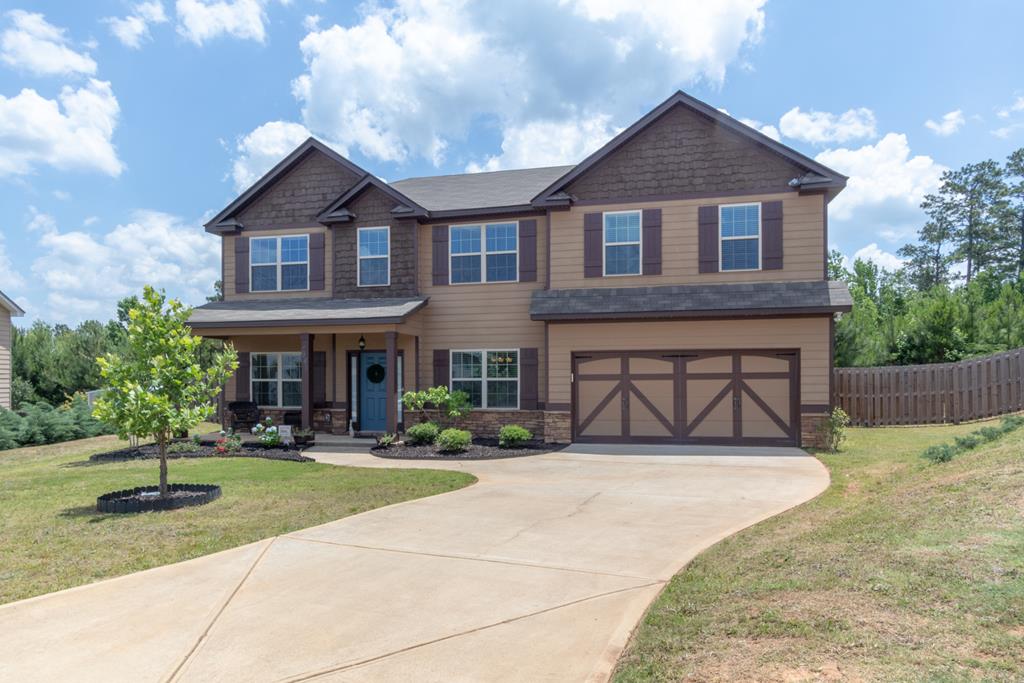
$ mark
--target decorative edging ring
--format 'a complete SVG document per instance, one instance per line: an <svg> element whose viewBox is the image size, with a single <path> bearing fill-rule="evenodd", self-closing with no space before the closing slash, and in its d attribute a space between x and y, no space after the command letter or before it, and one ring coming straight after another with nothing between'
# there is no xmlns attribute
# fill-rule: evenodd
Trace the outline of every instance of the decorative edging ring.
<svg viewBox="0 0 1024 683"><path fill-rule="evenodd" d="M139 487L106 493L97 498L97 511L103 513L131 513L153 511L165 511L206 504L220 497L222 492L220 485L200 484L170 484L167 489L171 495L164 497L159 496L159 486Z"/></svg>

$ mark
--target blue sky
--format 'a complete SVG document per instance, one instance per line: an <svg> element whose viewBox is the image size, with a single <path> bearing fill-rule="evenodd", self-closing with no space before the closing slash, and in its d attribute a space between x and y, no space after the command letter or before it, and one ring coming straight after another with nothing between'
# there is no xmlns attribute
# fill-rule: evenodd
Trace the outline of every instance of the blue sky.
<svg viewBox="0 0 1024 683"><path fill-rule="evenodd" d="M806 3L750 0L626 3L605 0L523 1L496 13L493 4L440 0L363 4L301 0L117 0L13 2L0 1L0 286L35 318L66 323L111 316L117 300L149 282L198 305L219 275L219 244L199 226L310 132L383 178L576 162L680 87L852 177L849 186L832 205L831 242L849 256L860 255L892 267L898 247L912 238L922 219L916 206L944 169L989 157L999 160L1024 144L1024 84L1018 28L1024 21L1024 4L1016 2L952 3Z"/></svg>

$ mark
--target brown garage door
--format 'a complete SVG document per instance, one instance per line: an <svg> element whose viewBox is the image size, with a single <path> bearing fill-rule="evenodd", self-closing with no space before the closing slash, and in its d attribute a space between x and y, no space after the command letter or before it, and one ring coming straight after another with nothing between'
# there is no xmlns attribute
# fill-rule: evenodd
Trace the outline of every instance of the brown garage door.
<svg viewBox="0 0 1024 683"><path fill-rule="evenodd" d="M584 352L573 353L573 440L580 442L615 442L774 445L795 445L799 436L798 352L794 350L732 350L728 351Z"/></svg>

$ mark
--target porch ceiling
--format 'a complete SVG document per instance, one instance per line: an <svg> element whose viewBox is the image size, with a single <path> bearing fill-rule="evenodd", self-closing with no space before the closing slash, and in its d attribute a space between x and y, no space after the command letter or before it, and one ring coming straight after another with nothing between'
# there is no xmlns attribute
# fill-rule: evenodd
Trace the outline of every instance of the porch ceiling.
<svg viewBox="0 0 1024 683"><path fill-rule="evenodd" d="M428 298L414 298L360 299L300 298L272 300L252 299L212 302L194 309L188 324L195 329L229 327L272 327L318 325L337 325L396 324L401 323L428 303Z"/></svg>

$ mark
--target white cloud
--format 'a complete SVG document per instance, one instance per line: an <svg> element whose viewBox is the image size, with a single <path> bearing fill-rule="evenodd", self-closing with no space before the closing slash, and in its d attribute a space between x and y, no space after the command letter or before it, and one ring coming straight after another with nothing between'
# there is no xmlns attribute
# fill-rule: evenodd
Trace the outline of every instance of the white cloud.
<svg viewBox="0 0 1024 683"><path fill-rule="evenodd" d="M5 291L8 295L12 295L13 290L19 289L25 286L25 280L15 267L11 260L6 247L6 239L4 233L0 230L0 290Z"/></svg>
<svg viewBox="0 0 1024 683"><path fill-rule="evenodd" d="M1003 139L1007 138L1017 130L1024 128L1024 122L1020 122L1012 124L993 130L992 134L997 137Z"/></svg>
<svg viewBox="0 0 1024 683"><path fill-rule="evenodd" d="M955 133L964 125L966 121L962 111L958 109L947 113L937 122L930 119L926 121L924 125L930 130L941 137L946 137Z"/></svg>
<svg viewBox="0 0 1024 683"><path fill-rule="evenodd" d="M840 220L849 219L855 211L861 212L867 208L881 208L917 212L924 195L938 188L941 174L948 169L925 155L912 156L906 136L898 133L888 133L876 143L854 149L842 148L826 150L814 157L821 163L849 176L847 187L830 203L830 214Z"/></svg>
<svg viewBox="0 0 1024 683"><path fill-rule="evenodd" d="M301 124L284 121L272 121L258 127L238 141L236 149L238 155L233 162L232 175L236 191L240 192L250 186L285 156L310 136L310 132Z"/></svg>
<svg viewBox="0 0 1024 683"><path fill-rule="evenodd" d="M312 15L307 15L303 21L303 27L308 32L313 32L319 30L321 18L319 15L314 14Z"/></svg>
<svg viewBox="0 0 1024 683"><path fill-rule="evenodd" d="M39 211L35 206L29 205L29 220L26 226L26 231L33 232L39 231L45 233L55 232L57 228L56 220L52 215Z"/></svg>
<svg viewBox="0 0 1024 683"><path fill-rule="evenodd" d="M614 121L635 119L635 102L666 97L665 83L721 82L727 67L737 59L744 47L759 40L764 26L763 0L735 0L716 2L659 0L627 6L620 3L577 0L542 5L507 3L499 17L488 4L454 0L399 0L396 7L365 3L357 23L310 32L299 44L307 69L293 83L293 93L302 105L303 123L312 130L377 160L401 162L415 156L435 160L451 140L464 139L471 125L484 121L508 132L507 138L530 122L572 122L584 112L611 116ZM565 40L565 26L573 26L572 41Z"/></svg>
<svg viewBox="0 0 1024 683"><path fill-rule="evenodd" d="M87 54L80 53L71 48L65 30L47 22L43 14L16 9L6 14L12 24L0 34L0 60L12 67L40 75L95 74L97 67L96 62Z"/></svg>
<svg viewBox="0 0 1024 683"><path fill-rule="evenodd" d="M71 199L71 195L69 192L57 189L52 192L53 196L60 201L68 201Z"/></svg>
<svg viewBox="0 0 1024 683"><path fill-rule="evenodd" d="M41 163L62 170L95 170L117 177L123 169L111 140L120 112L118 103L108 82L90 79L87 85L76 89L69 86L62 88L57 100L46 99L32 89L23 89L18 95L8 98L0 95L0 177L29 174Z"/></svg>
<svg viewBox="0 0 1024 683"><path fill-rule="evenodd" d="M145 284L167 289L169 293L194 303L199 302L220 276L219 242L196 225L189 224L174 216L156 211L139 210L133 213L130 222L122 224L103 234L94 234L78 231L44 233L38 242L43 254L32 263L32 274L46 292L44 305L36 304L41 317L51 321L73 323L89 318L107 319L113 315L118 300L140 291Z"/></svg>
<svg viewBox="0 0 1024 683"><path fill-rule="evenodd" d="M611 125L611 116L598 114L585 119L562 121L533 121L520 126L506 127L503 134L502 151L500 155L489 156L483 163L471 162L466 169L467 173L515 168L551 166L576 163L600 147L620 131Z"/></svg>
<svg viewBox="0 0 1024 683"><path fill-rule="evenodd" d="M997 111L997 115L1001 118L1009 118L1014 113L1024 111L1024 96L1017 96L1013 103Z"/></svg>
<svg viewBox="0 0 1024 683"><path fill-rule="evenodd" d="M99 217L95 216L87 216L83 221L83 226L88 227L98 222Z"/></svg>
<svg viewBox="0 0 1024 683"><path fill-rule="evenodd" d="M143 42L150 38L150 25L168 22L162 3L158 0L135 4L130 14L123 18L109 17L102 20L110 26L111 31L120 42L127 47L134 49L140 48Z"/></svg>
<svg viewBox="0 0 1024 683"><path fill-rule="evenodd" d="M765 124L759 121L752 119L742 118L738 121L760 132L770 138L776 141L780 141L780 131L773 125L769 124Z"/></svg>
<svg viewBox="0 0 1024 683"><path fill-rule="evenodd" d="M854 253L854 260L860 259L873 262L883 270L894 271L902 267L904 261L894 254L883 250L876 243L872 242Z"/></svg>
<svg viewBox="0 0 1024 683"><path fill-rule="evenodd" d="M177 0L176 7L179 34L197 45L201 45L206 41L225 35L239 39L253 40L262 43L266 38L265 25L266 17L263 4L260 0L218 0L213 2L201 0Z"/></svg>
<svg viewBox="0 0 1024 683"><path fill-rule="evenodd" d="M857 139L873 138L877 136L875 116L872 110L863 107L849 110L839 115L828 112L811 111L803 112L799 107L795 107L780 117L779 128L782 134L789 138L814 144L841 143Z"/></svg>

